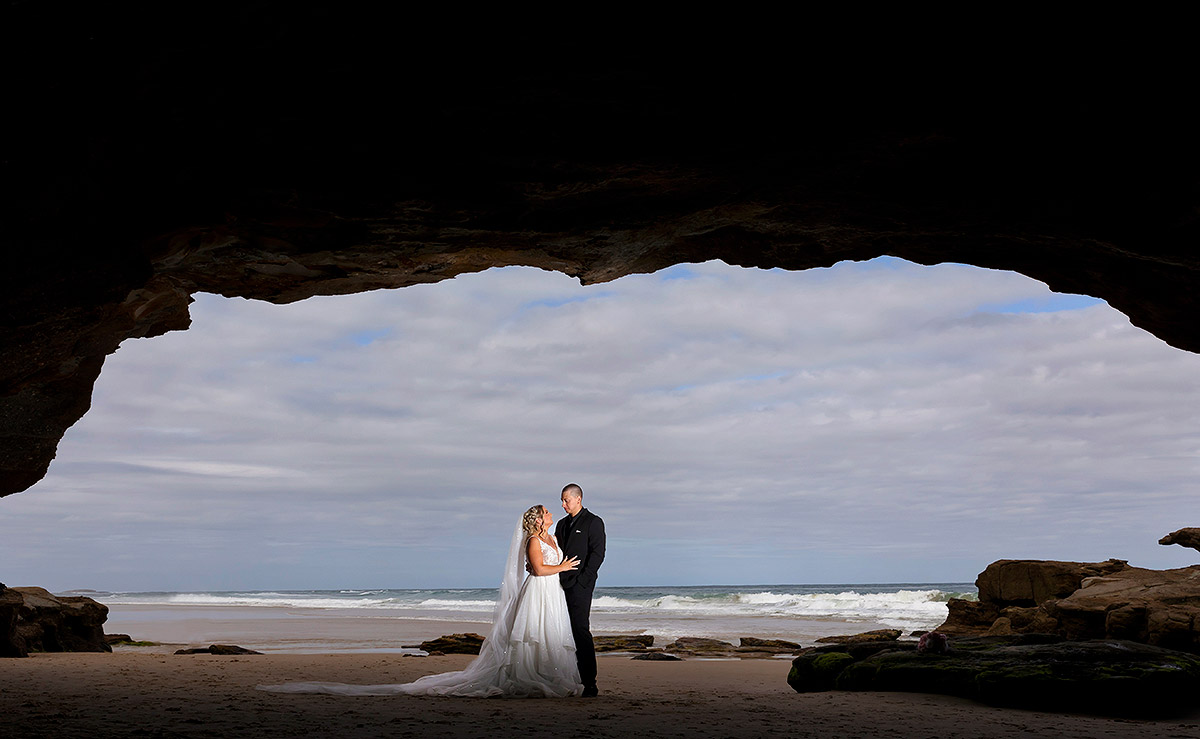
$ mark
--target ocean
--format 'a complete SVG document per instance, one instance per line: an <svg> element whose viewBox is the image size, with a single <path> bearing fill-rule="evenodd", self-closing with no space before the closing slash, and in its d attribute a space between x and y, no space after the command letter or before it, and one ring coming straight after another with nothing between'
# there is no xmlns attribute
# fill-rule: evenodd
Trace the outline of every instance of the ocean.
<svg viewBox="0 0 1200 739"><path fill-rule="evenodd" d="M341 589L226 592L122 592L76 591L110 606L108 633L130 633L134 638L189 643L235 643L271 651L312 652L339 651L409 651L396 642L440 636L446 630L488 632L497 589ZM620 587L597 587L592 610L592 631L596 634L651 634L659 646L682 636L718 638L736 643L739 637L780 638L807 644L824 636L856 633L877 628L896 628L904 634L936 628L946 617L949 598L976 599L975 585L966 583Z"/></svg>

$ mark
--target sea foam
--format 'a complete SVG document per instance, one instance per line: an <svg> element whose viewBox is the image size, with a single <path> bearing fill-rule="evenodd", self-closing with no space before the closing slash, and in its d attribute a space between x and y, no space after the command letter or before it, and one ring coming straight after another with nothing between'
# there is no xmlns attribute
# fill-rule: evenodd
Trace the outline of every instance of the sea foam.
<svg viewBox="0 0 1200 739"><path fill-rule="evenodd" d="M908 630L933 628L947 617L946 601L953 597L975 598L970 585L962 584L934 584L922 586L854 585L828 587L815 585L598 588L592 605L593 624L609 624L608 628L661 628L665 624L722 624L722 630L737 628L738 623L761 625L765 622L777 623L780 630L787 630L787 623L823 621L849 624L870 623ZM310 591L263 591L175 593L97 593L94 597L109 605L213 607L281 607L295 609L370 611L399 618L477 621L495 608L496 589L363 589Z"/></svg>

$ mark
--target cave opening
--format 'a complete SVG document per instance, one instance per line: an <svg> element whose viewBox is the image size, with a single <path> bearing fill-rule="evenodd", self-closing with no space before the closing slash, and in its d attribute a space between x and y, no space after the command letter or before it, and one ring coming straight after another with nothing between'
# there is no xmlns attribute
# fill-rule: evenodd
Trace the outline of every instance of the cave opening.
<svg viewBox="0 0 1200 739"><path fill-rule="evenodd" d="M503 546L512 512L537 502L553 504L557 485L581 481L613 531L604 580L615 585L736 582L963 582L997 558L1131 559L1144 566L1179 566L1180 554L1153 546L1157 534L1175 528L1196 469L1200 357L1165 345L1099 300L1055 293L1025 276L952 264L930 267L882 258L803 272L744 269L709 261L586 287L559 273L513 266L399 290L310 299L287 306L198 294L190 330L121 345L97 383L93 410L68 433L47 479L2 503L8 577L58 588L153 590L375 587L490 587L494 574L485 565ZM51 537L70 543L47 553L36 543Z"/></svg>

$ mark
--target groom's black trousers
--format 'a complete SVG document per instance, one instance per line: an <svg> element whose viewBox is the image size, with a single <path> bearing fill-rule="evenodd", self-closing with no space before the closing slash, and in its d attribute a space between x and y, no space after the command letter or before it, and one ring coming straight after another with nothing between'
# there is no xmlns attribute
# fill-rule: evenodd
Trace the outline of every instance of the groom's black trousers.
<svg viewBox="0 0 1200 739"><path fill-rule="evenodd" d="M569 588L565 592L568 613L576 649L576 656L581 682L586 687L596 687L597 669L596 655L593 638L590 632L590 613L593 595L592 591L579 588Z"/></svg>

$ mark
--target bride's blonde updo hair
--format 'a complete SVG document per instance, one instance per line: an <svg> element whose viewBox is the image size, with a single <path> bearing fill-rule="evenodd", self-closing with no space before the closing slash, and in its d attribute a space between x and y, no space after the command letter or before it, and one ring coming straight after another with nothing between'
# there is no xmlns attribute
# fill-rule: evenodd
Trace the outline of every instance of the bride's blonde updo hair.
<svg viewBox="0 0 1200 739"><path fill-rule="evenodd" d="M530 508L524 513L522 521L522 527L526 534L531 537L536 536L540 533L542 527L541 520L545 510L544 506L539 504Z"/></svg>

